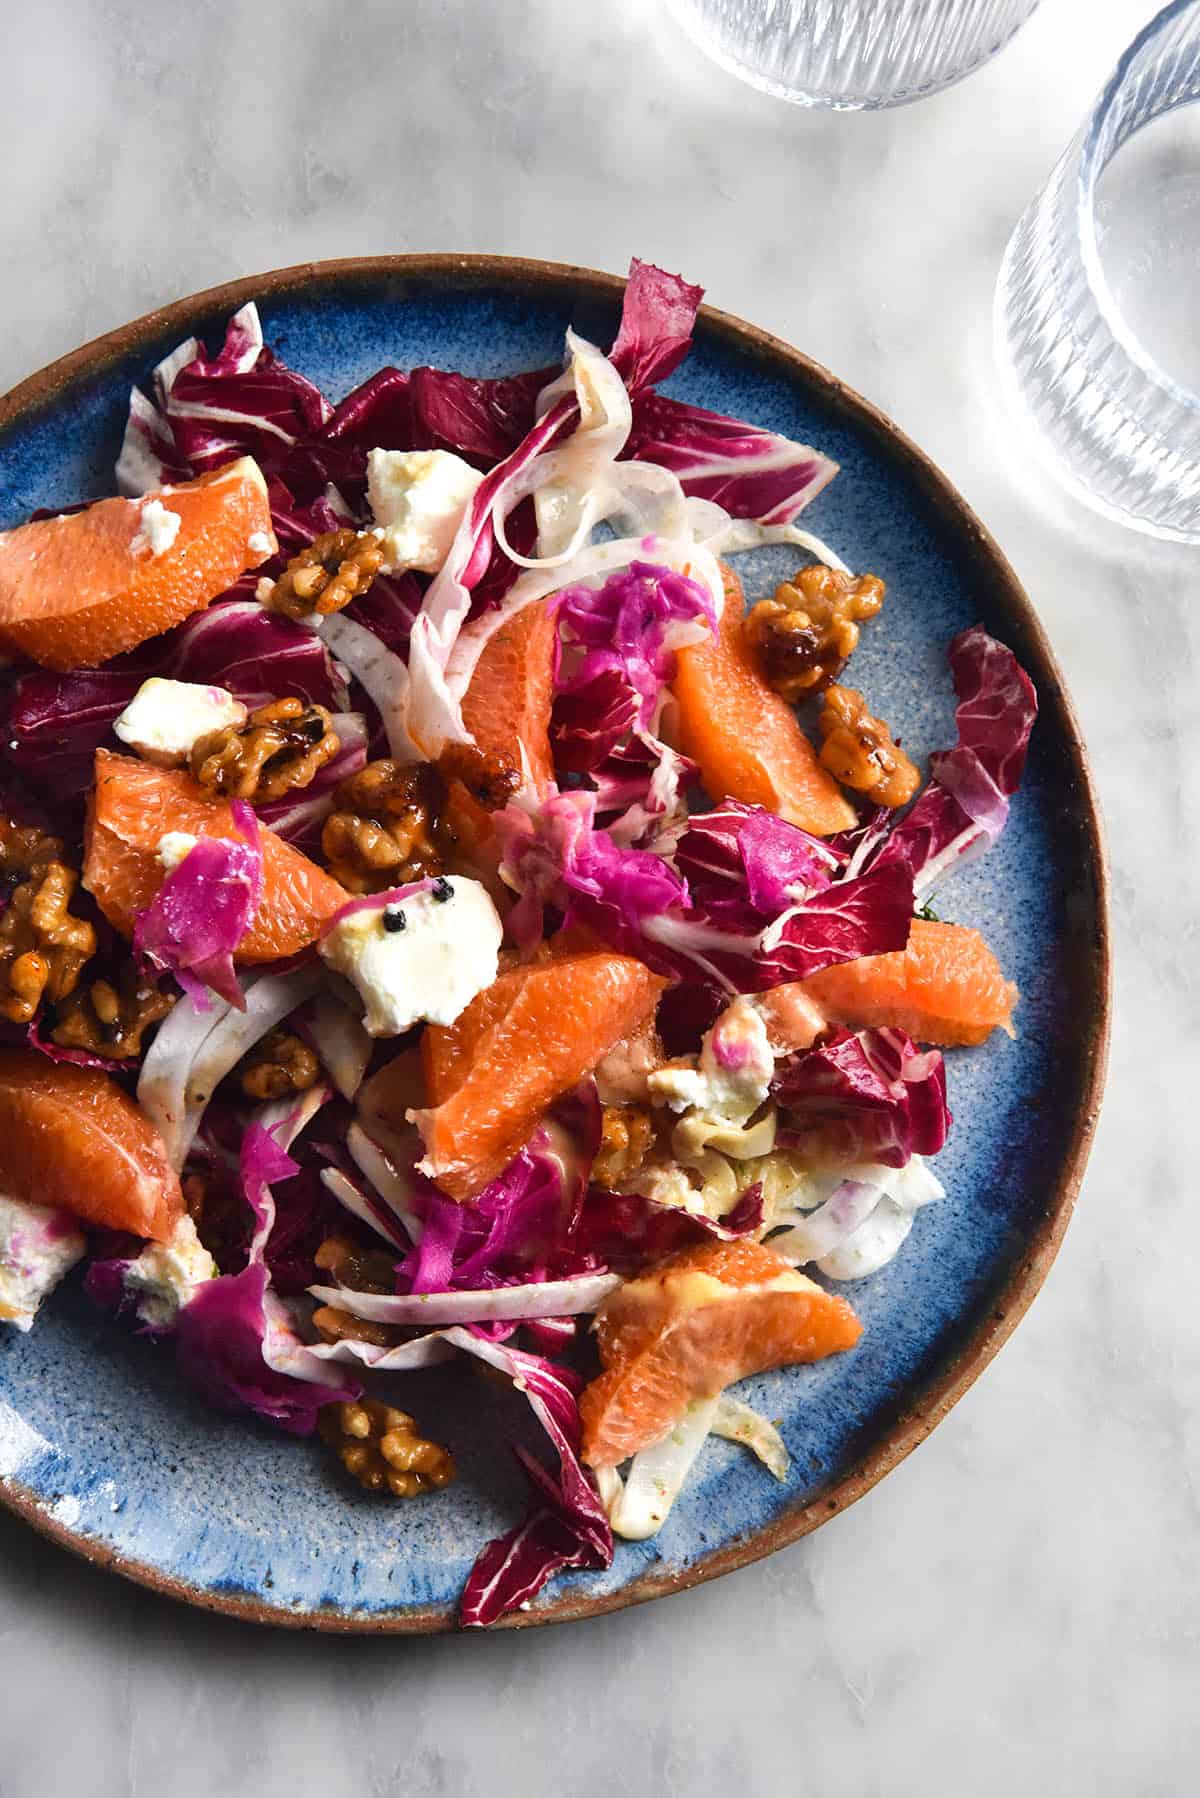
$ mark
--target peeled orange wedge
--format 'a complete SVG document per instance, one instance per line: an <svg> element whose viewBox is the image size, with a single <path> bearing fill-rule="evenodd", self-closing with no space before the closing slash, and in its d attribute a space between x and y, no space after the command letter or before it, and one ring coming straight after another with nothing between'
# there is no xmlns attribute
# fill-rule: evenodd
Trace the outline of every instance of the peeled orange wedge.
<svg viewBox="0 0 1200 1798"><path fill-rule="evenodd" d="M549 732L554 686L554 658L557 623L549 600L527 605L493 634L482 651L462 702L463 721L482 751L501 755L521 773L527 772L539 793L544 793L553 777ZM458 779L451 780L443 816L467 851L475 849L492 833L491 816Z"/></svg>
<svg viewBox="0 0 1200 1798"><path fill-rule="evenodd" d="M260 564L277 551L264 476L253 458L243 457L196 479L138 499L106 498L77 513L32 522L0 534L0 647L62 672L99 664L182 621L230 587L244 571Z"/></svg>
<svg viewBox="0 0 1200 1798"><path fill-rule="evenodd" d="M614 1466L664 1437L693 1401L715 1397L737 1379L778 1366L815 1361L853 1347L861 1335L861 1325L846 1301L816 1285L763 1244L743 1239L727 1242L710 1241L685 1250L614 1291L597 1313L595 1330L604 1372L586 1388L580 1399L584 1461L595 1467Z"/></svg>
<svg viewBox="0 0 1200 1798"><path fill-rule="evenodd" d="M84 1222L159 1240L168 1239L185 1209L179 1182L156 1130L131 1098L104 1072L71 1064L56 1064L30 1049L1 1049L0 1054L0 1189L11 1196L43 1205L60 1207Z"/></svg>
<svg viewBox="0 0 1200 1798"><path fill-rule="evenodd" d="M461 1202L476 1196L508 1163L529 1138L548 1107L592 1069L604 1054L651 1015L665 982L633 958L602 948L575 951L507 971L475 999L453 1026L428 1026L421 1041L429 1108L416 1115L426 1150L425 1169L443 1190Z"/></svg>
<svg viewBox="0 0 1200 1798"><path fill-rule="evenodd" d="M1005 979L996 957L978 932L962 925L915 918L905 950L838 964L806 980L802 988L830 1021L855 1029L880 1026L903 1029L920 1042L944 1046L981 1044L996 1026L1014 1036L1011 1015L1019 994L1015 985Z"/></svg>
<svg viewBox="0 0 1200 1798"><path fill-rule="evenodd" d="M85 828L84 887L92 893L105 917L124 935L131 938L138 913L151 903L166 876L157 854L159 839L168 832L238 837L229 804L211 797L185 772L160 769L139 760L100 750L95 758L95 780ZM233 958L240 964L262 963L295 954L316 940L322 923L348 901L346 890L310 860L260 823L264 881L261 903Z"/></svg>
<svg viewBox="0 0 1200 1798"><path fill-rule="evenodd" d="M743 594L738 577L724 566L725 604L717 635L679 651L673 691L678 704L678 745L699 764L704 787L717 802L727 798L760 805L813 834L823 837L854 826L857 817L801 728L790 706L771 688L756 663L742 632Z"/></svg>

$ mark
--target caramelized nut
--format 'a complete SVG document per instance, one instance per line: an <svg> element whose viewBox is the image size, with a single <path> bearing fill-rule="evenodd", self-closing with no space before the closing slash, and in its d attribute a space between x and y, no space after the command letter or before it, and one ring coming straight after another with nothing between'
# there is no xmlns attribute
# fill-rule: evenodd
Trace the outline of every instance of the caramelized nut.
<svg viewBox="0 0 1200 1798"><path fill-rule="evenodd" d="M856 576L814 563L778 587L773 598L757 602L743 623L746 638L760 658L767 678L773 688L792 703L824 690L839 678L859 640L859 622L877 615L883 604L885 584L874 575Z"/></svg>
<svg viewBox="0 0 1200 1798"><path fill-rule="evenodd" d="M381 540L371 532L359 532L349 527L322 534L290 560L286 569L269 591L263 592L263 603L269 608L293 619L313 614L328 615L345 607L351 600L367 591L385 563Z"/></svg>
<svg viewBox="0 0 1200 1798"><path fill-rule="evenodd" d="M370 763L336 788L333 809L322 831L322 847L332 875L351 893L379 891L442 871L435 835L438 792L436 771L427 764L401 765L387 758Z"/></svg>
<svg viewBox="0 0 1200 1798"><path fill-rule="evenodd" d="M407 1498L448 1485L456 1474L453 1460L446 1448L420 1435L412 1416L371 1397L355 1402L336 1403L323 1408L318 1419L321 1438L337 1455L347 1472L367 1491Z"/></svg>
<svg viewBox="0 0 1200 1798"><path fill-rule="evenodd" d="M653 1143L654 1129L650 1111L640 1106L605 1106L602 1115L602 1131L600 1145L592 1170L592 1179L601 1186L614 1188L637 1171L642 1165Z"/></svg>
<svg viewBox="0 0 1200 1798"><path fill-rule="evenodd" d="M256 709L241 726L231 725L205 735L194 744L189 758L192 775L205 788L228 796L262 803L279 799L289 791L307 786L322 766L338 753L339 745L330 714L324 707L288 697Z"/></svg>
<svg viewBox="0 0 1200 1798"><path fill-rule="evenodd" d="M917 768L891 737L887 724L870 715L861 692L835 685L828 689L817 725L825 740L820 753L821 764L845 785L868 796L874 803L893 808L906 804L916 791L921 779Z"/></svg>
<svg viewBox="0 0 1200 1798"><path fill-rule="evenodd" d="M240 1067L240 1085L246 1096L261 1101L274 1100L311 1089L320 1077L320 1063L315 1053L301 1038L281 1028L269 1033L243 1060Z"/></svg>

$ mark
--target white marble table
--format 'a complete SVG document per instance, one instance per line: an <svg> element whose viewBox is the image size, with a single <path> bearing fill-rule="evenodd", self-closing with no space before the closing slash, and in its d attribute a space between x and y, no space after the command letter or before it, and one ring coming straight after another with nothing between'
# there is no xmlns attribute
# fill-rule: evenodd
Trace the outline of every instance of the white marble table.
<svg viewBox="0 0 1200 1798"><path fill-rule="evenodd" d="M972 81L917 108L871 117L808 115L745 90L702 62L648 0L206 0L187 8L130 0L45 0L5 14L2 389L71 346L157 304L234 275L323 256L430 248L507 251L623 269L632 251L707 280L712 301L794 340L883 406L940 462L997 534L1039 606L1064 665L1095 759L1112 848L1119 977L1109 1099L1077 1215L1045 1292L1002 1356L925 1447L849 1513L771 1561L657 1606L558 1631L423 1643L268 1634L189 1612L93 1571L0 1516L0 1796L293 1798L293 1793L546 1795L571 1792L818 1794L823 1798L1171 1798L1200 1789L1200 1350L1194 1182L1200 1065L1196 970L1200 612L1192 603L1200 560L1103 526L1030 471L1001 416L988 343L991 285L1007 234L1151 0L1048 0L1015 45Z"/></svg>

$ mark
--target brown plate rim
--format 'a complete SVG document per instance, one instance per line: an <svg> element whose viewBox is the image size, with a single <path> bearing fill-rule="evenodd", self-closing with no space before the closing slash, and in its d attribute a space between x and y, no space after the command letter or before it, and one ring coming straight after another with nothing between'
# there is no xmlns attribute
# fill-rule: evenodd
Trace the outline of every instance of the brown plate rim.
<svg viewBox="0 0 1200 1798"><path fill-rule="evenodd" d="M1095 1004L1081 1044L1082 1099L1057 1192L1017 1270L999 1300L854 1471L821 1494L819 1501L795 1507L777 1521L725 1545L679 1573L648 1572L618 1590L600 1596L567 1592L549 1604L513 1614L494 1627L521 1628L586 1619L688 1589L756 1561L801 1538L854 1503L921 1444L980 1375L1015 1328L1043 1284L1063 1238L1085 1169L1104 1087L1110 1026L1111 980L1107 860L1096 794L1078 722L1048 638L1016 574L989 532L938 466L887 416L816 361L764 330L706 304L699 315L709 332L768 361L782 362L889 448L948 526L990 564L993 586L1023 631L1026 662L1040 692L1054 692L1072 755L1086 834L1092 846L1097 936L1093 965ZM190 334L195 324L214 312L232 312L248 301L331 284L392 278L476 285L512 281L619 301L625 277L569 264L490 254L416 254L355 257L311 262L223 283L155 310L63 355L0 398L0 430L50 404L72 382L96 375L164 333ZM332 1608L291 1610L248 1595L193 1586L73 1530L50 1515L40 1500L17 1480L0 1481L0 1503L52 1542L161 1595L244 1621L336 1633L381 1635L442 1633L459 1627L452 1610L425 1605L391 1613L362 1613Z"/></svg>

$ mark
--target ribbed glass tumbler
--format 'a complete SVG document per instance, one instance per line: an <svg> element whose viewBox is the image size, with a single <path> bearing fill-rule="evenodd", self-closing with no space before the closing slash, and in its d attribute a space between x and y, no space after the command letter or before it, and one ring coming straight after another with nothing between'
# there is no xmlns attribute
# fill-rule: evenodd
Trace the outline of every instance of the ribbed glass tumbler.
<svg viewBox="0 0 1200 1798"><path fill-rule="evenodd" d="M1120 523L1163 538L1200 543L1200 113L1185 110L1200 98L1200 0L1172 0L1127 49L1088 119L1059 161L1047 185L1020 221L1006 252L996 292L995 327L999 369L1013 407L1050 470L1077 496Z"/></svg>
<svg viewBox="0 0 1200 1798"><path fill-rule="evenodd" d="M934 93L974 71L1001 49L1035 9L1040 0L666 0L670 11L701 49L728 70L761 89L801 105L851 110L876 109L904 104Z"/></svg>

